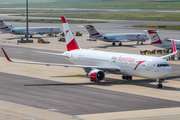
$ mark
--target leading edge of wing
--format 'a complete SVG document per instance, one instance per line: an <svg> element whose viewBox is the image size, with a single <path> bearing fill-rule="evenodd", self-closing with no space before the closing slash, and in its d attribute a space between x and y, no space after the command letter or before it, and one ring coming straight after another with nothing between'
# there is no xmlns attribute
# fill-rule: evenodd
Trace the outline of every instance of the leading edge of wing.
<svg viewBox="0 0 180 120"><path fill-rule="evenodd" d="M45 63L31 62L16 61L12 61L8 56L3 48L1 48L7 60L14 63L18 63L31 64L45 65L50 66L50 65L54 66L58 66L71 67L87 68L95 69L106 70L116 70L121 71L121 68L117 67L110 67L96 66L91 66L81 65L65 64L51 63Z"/></svg>
<svg viewBox="0 0 180 120"><path fill-rule="evenodd" d="M38 51L33 51L35 52L48 54L57 55L69 58L69 56L63 54L57 53L46 52Z"/></svg>

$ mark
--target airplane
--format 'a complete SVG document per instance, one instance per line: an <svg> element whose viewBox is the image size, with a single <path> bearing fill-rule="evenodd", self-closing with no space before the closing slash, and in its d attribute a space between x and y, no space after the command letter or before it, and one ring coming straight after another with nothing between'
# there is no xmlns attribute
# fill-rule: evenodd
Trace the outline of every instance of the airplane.
<svg viewBox="0 0 180 120"><path fill-rule="evenodd" d="M62 32L62 30L61 30L57 27L29 27L28 29L28 33L32 39L32 35L37 34L43 35L44 34L55 34L55 37L57 33L58 34ZM15 28L11 25L9 24L5 24L1 19L0 22L0 31L3 33L9 33L19 35L25 35L26 38L26 30L25 26L24 28Z"/></svg>
<svg viewBox="0 0 180 120"><path fill-rule="evenodd" d="M112 45L115 46L115 43L118 42L119 42L119 46L123 45L122 44L122 42L126 42L137 41L137 44L139 44L140 40L142 45L143 43L144 42L150 38L145 34L143 33L131 33L115 34L108 34L100 33L95 29L93 25L87 25L85 26L84 26L88 31L90 35L89 38L95 38L95 39L107 42L112 42Z"/></svg>
<svg viewBox="0 0 180 120"><path fill-rule="evenodd" d="M161 40L157 33L157 30L148 30L149 35L151 39L151 44L155 46L163 48L170 49L172 50L173 49L172 44L172 39L169 39ZM174 40L176 45L176 47L179 51L180 49L180 40Z"/></svg>
<svg viewBox="0 0 180 120"><path fill-rule="evenodd" d="M82 49L79 47L77 42L73 34L65 17L66 16L61 16L62 23L64 34L65 32L66 45L67 51L62 54L58 53L45 52L39 51L35 51L37 52L49 54L62 56L68 59L75 64L66 64L48 63L30 62L16 61L12 61L8 56L4 49L2 47L2 50L7 60L14 63L36 64L41 65L45 65L49 66L52 65L56 66L73 67L83 68L87 75L90 79L90 81L95 82L99 82L105 78L105 73L120 74L122 75L122 79L131 80L132 80L132 76L142 77L151 79L155 79L159 82L157 86L158 88L162 88L162 82L171 72L171 68L168 63L163 59L165 58L176 54L177 52L174 41L172 41L173 45L173 53L164 56L158 57L147 56L131 54L121 53L112 52L100 51L92 49Z"/></svg>

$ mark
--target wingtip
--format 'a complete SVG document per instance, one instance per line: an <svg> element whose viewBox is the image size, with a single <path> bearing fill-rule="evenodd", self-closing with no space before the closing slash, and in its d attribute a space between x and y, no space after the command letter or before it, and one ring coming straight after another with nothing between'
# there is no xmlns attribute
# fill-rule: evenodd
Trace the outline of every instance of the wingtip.
<svg viewBox="0 0 180 120"><path fill-rule="evenodd" d="M8 61L12 62L8 56L3 48L1 47L2 50L5 56Z"/></svg>

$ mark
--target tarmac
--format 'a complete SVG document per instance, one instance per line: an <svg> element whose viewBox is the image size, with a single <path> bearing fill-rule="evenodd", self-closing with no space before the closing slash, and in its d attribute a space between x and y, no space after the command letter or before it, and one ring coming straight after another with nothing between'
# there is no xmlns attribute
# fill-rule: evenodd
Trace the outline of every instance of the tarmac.
<svg viewBox="0 0 180 120"><path fill-rule="evenodd" d="M156 89L157 81L144 78L134 77L132 81L121 80L121 75L106 74L105 80L99 83L92 83L86 75L83 69L77 68L54 66L35 65L25 64L11 63L6 60L2 52L0 52L0 96L0 119L11 120L55 120L59 119L66 120L139 120L148 120L152 119L159 120L167 120L171 119L176 120L180 119L180 79L179 81L180 75L179 70L180 65L178 60L172 61L173 60L168 61L172 69L172 74L164 80L162 89ZM17 44L17 40L19 40L21 36L0 33L0 46L3 47L11 59L15 61L49 62L54 63L73 64L65 58L59 56L39 53L35 51L42 51L62 53L66 50L65 42L59 42L56 37L48 37L45 35L36 35L30 39L34 40L34 43L29 43L25 44L23 43ZM113 46L109 43L98 41L87 41L89 35L84 31L82 37L76 37L79 46L84 49L94 48L98 50L119 52L135 54L140 54L140 50L162 49L150 45L150 40L145 42L144 45L137 45L136 42L124 42L122 46ZM50 44L45 44L37 43L38 37L50 41ZM162 56L162 54L156 54L150 56ZM76 25L72 25L74 30ZM173 36L170 31L171 36L169 38ZM175 35L178 32L174 32Z"/></svg>

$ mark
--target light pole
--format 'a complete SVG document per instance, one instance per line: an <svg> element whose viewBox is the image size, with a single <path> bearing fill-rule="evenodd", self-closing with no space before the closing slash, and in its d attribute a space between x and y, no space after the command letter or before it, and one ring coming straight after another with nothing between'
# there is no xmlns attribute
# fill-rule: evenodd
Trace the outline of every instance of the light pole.
<svg viewBox="0 0 180 120"><path fill-rule="evenodd" d="M26 41L28 41L28 0L26 0Z"/></svg>

